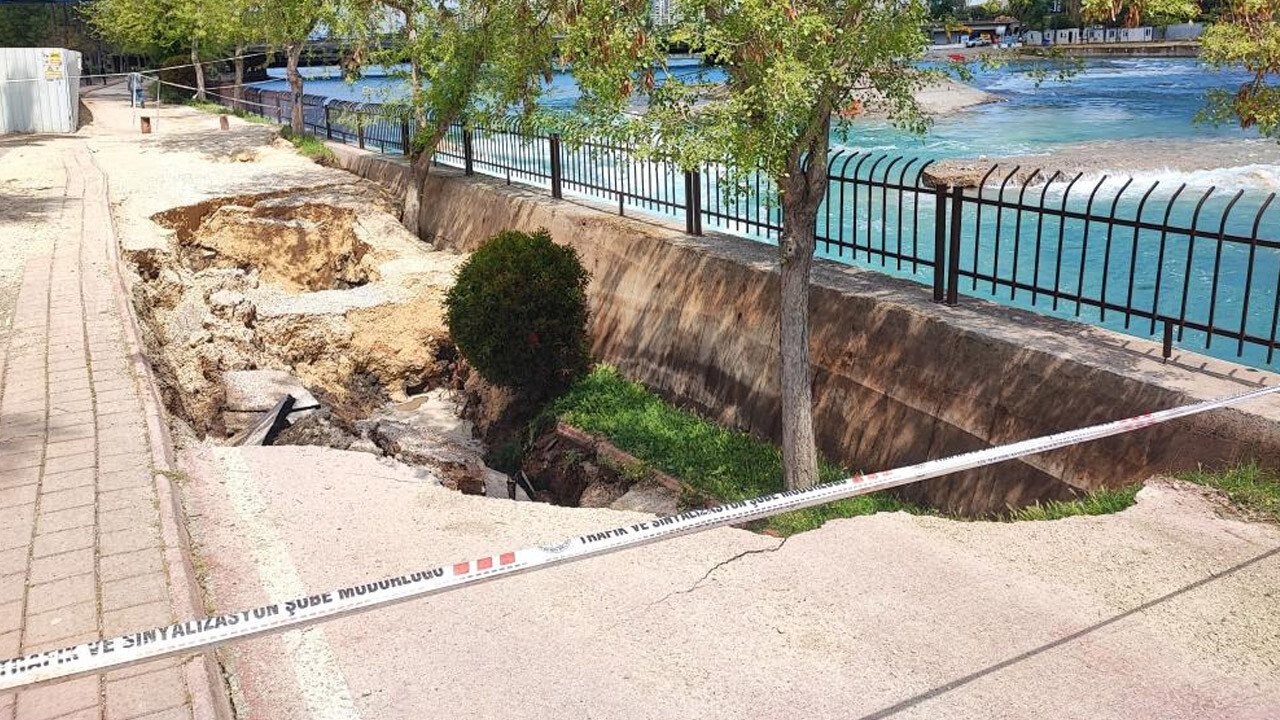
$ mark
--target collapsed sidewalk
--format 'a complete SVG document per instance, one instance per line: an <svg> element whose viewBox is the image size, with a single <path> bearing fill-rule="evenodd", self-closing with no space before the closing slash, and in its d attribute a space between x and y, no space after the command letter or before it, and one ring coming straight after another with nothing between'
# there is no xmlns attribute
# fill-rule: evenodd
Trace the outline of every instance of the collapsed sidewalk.
<svg viewBox="0 0 1280 720"><path fill-rule="evenodd" d="M1116 516L1014 524L967 523L895 513L838 521L785 542L733 529L704 534L235 646L220 652L239 715L246 718L421 717L424 708L446 717L746 717L801 714L807 717L985 717L995 708L1008 717L1117 717L1269 716L1280 712L1280 614L1273 595L1280 582L1280 530L1220 516L1213 500L1184 485L1157 483L1140 493L1138 506ZM227 611L624 523L631 515L467 497L442 488L433 473L368 453L317 447L226 448L193 443L181 456L186 506L208 610ZM173 134L144 144L132 135L104 136L96 149L117 159L140 154L141 164L108 163L136 191L116 208L126 229L144 227L157 212L203 199L262 191L264 185L333 182L342 175L260 148L253 168L225 160L214 117L176 110ZM179 189L147 197L140 190L174 176Z"/></svg>

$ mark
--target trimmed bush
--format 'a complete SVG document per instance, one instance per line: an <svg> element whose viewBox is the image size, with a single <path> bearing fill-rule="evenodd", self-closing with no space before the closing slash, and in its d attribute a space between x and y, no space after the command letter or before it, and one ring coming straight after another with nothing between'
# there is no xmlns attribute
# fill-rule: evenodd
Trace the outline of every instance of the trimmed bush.
<svg viewBox="0 0 1280 720"><path fill-rule="evenodd" d="M590 278L573 248L555 244L545 228L532 234L510 231L499 233L474 252L460 268L456 282L445 299L448 326L457 348L484 380L494 384L524 391L539 392L563 387L586 371L589 364L586 323L588 315L586 289Z"/></svg>

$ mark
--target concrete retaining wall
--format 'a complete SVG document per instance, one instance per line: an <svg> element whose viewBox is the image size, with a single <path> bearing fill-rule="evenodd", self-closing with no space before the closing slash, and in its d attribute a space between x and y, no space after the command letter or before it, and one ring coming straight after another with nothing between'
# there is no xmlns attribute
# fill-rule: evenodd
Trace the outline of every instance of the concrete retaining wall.
<svg viewBox="0 0 1280 720"><path fill-rule="evenodd" d="M821 260L816 265L812 303L815 422L820 449L829 457L858 470L874 471L1168 407L1188 400L1237 393L1258 382L1275 383L1279 377L1188 353L1177 354L1171 364L1160 363L1158 345L1084 325L1057 320L968 298L956 309L931 303L929 287ZM468 251L500 230L548 228L557 241L574 245L591 274L593 352L672 400L722 422L773 439L779 438L776 251L770 246L724 235L687 237L678 226L643 218L622 218L590 203L553 200L543 192L446 169L434 170L423 197L422 234L441 247ZM927 482L905 490L911 498L953 511L988 512L1049 498L1068 498L1074 489L1125 485L1159 472L1249 458L1280 465L1280 402L1270 400L1057 452ZM360 152L335 146L343 163L355 171L381 165ZM384 181L398 171L377 170Z"/></svg>

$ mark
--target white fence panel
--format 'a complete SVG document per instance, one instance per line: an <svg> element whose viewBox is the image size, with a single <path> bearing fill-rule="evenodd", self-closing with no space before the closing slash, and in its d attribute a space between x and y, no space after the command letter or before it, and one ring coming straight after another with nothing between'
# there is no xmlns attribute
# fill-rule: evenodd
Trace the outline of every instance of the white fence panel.
<svg viewBox="0 0 1280 720"><path fill-rule="evenodd" d="M79 86L81 70L81 53L59 48L0 48L0 134L19 133L72 133L78 128Z"/></svg>

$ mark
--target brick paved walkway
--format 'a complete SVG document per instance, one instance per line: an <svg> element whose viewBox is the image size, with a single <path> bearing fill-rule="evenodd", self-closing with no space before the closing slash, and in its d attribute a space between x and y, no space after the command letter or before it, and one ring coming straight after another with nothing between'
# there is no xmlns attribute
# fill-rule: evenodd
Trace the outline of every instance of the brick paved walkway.
<svg viewBox="0 0 1280 720"><path fill-rule="evenodd" d="M62 199L45 205L46 222L59 222L63 231L50 248L27 258L0 367L0 597L0 656L11 657L174 621L190 588L169 588L173 547L165 547L161 513L163 494L158 494L143 396L130 359L109 244L113 240L102 177L80 138L42 139L40 152L65 168ZM198 674L179 658L0 697L0 720L34 720L48 718L167 719L200 716ZM0 252L26 238L0 222Z"/></svg>

